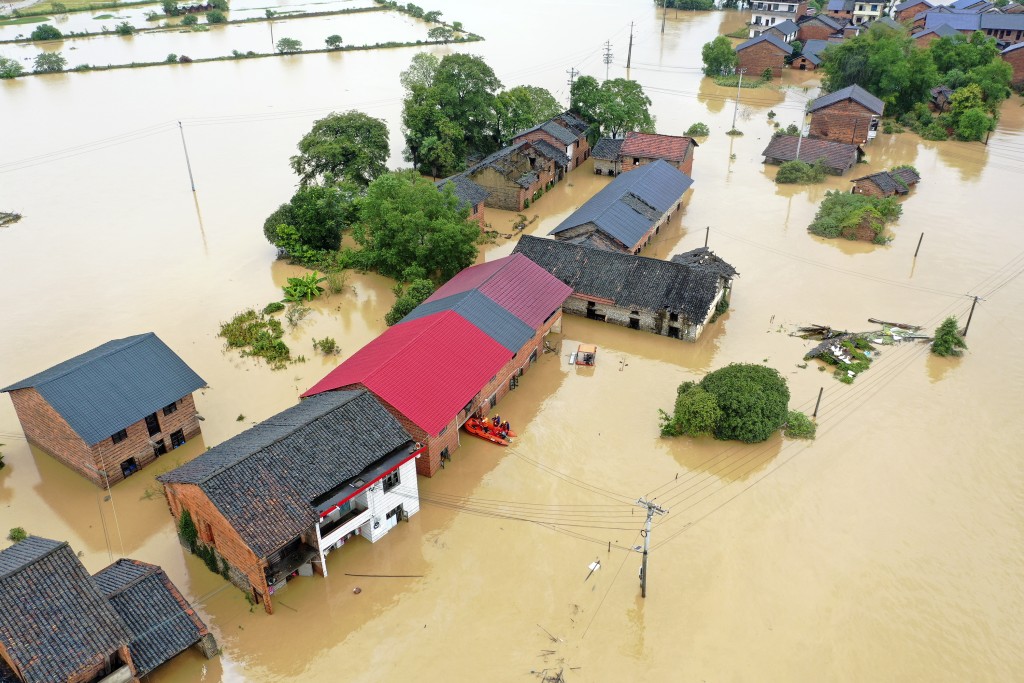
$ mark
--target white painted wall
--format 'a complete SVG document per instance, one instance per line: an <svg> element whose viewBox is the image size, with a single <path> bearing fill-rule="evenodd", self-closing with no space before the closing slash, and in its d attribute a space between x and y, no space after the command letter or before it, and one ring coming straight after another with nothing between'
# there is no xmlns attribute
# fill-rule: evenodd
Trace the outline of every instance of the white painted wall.
<svg viewBox="0 0 1024 683"><path fill-rule="evenodd" d="M415 458L399 467L400 483L389 491L384 493L382 482L377 482L366 492L368 507L371 514L371 519L360 527L360 534L372 542L376 542L400 521L397 517L387 520L387 513L401 504L409 517L419 511L419 504L417 478L415 468Z"/></svg>

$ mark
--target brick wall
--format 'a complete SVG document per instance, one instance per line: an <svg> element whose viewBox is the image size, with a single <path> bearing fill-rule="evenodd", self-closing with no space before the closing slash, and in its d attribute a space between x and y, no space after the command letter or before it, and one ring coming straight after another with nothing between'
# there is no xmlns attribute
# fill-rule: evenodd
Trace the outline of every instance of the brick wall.
<svg viewBox="0 0 1024 683"><path fill-rule="evenodd" d="M870 180L859 180L854 182L853 193L882 198L888 196L877 184Z"/></svg>
<svg viewBox="0 0 1024 683"><path fill-rule="evenodd" d="M620 163L616 160L594 159L594 165L595 173L601 175L617 175L620 171Z"/></svg>
<svg viewBox="0 0 1024 683"><path fill-rule="evenodd" d="M771 69L774 77L780 77L783 69L785 54L781 49L766 41L753 45L738 52L738 68L745 69L747 78L760 78L765 69Z"/></svg>
<svg viewBox="0 0 1024 683"><path fill-rule="evenodd" d="M833 35L834 31L829 27L817 21L810 21L800 25L798 32L797 37L804 45L809 40L815 39L820 40L826 40Z"/></svg>
<svg viewBox="0 0 1024 683"><path fill-rule="evenodd" d="M938 39L940 36L933 32L930 32L914 40L916 47L923 49L927 48L933 41Z"/></svg>
<svg viewBox="0 0 1024 683"><path fill-rule="evenodd" d="M921 2L899 11L895 13L894 19L901 23L915 18L919 14L931 8L927 3Z"/></svg>
<svg viewBox="0 0 1024 683"><path fill-rule="evenodd" d="M816 111L812 115L810 129L810 136L851 144L862 144L866 143L872 117L871 111L851 100L845 100Z"/></svg>
<svg viewBox="0 0 1024 683"><path fill-rule="evenodd" d="M470 208L470 214L467 220L474 222L482 229L485 227L485 204L482 202Z"/></svg>
<svg viewBox="0 0 1024 683"><path fill-rule="evenodd" d="M522 188L493 169L489 168L483 168L471 176L472 180L487 190L490 194L484 203L488 207L513 211L521 210L524 197L524 193Z"/></svg>
<svg viewBox="0 0 1024 683"><path fill-rule="evenodd" d="M1011 65L1013 70L1012 79L1012 84L1017 85L1024 84L1024 48L1021 48L1000 56L1004 61Z"/></svg>
<svg viewBox="0 0 1024 683"><path fill-rule="evenodd" d="M794 61L791 67L798 70L809 71L814 71L819 67L805 57L801 56L801 57Z"/></svg>
<svg viewBox="0 0 1024 683"><path fill-rule="evenodd" d="M620 161L623 172L635 169L653 162L658 159L654 157L629 157L631 158L620 157ZM683 160L674 164L676 168L692 177L693 155L694 146L690 145ZM634 159L639 159L639 163L634 163Z"/></svg>

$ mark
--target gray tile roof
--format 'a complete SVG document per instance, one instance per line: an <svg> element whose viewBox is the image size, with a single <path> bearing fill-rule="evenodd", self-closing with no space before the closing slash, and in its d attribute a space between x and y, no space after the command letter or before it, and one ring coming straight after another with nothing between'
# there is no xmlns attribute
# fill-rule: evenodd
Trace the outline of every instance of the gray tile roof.
<svg viewBox="0 0 1024 683"><path fill-rule="evenodd" d="M129 648L139 676L143 676L199 641L209 631L192 607L160 567L130 559L122 559L97 573L94 577L102 592L127 626L131 640Z"/></svg>
<svg viewBox="0 0 1024 683"><path fill-rule="evenodd" d="M560 149L545 140L538 140L529 144L542 155L556 162L556 164L566 168L570 161L568 156Z"/></svg>
<svg viewBox="0 0 1024 683"><path fill-rule="evenodd" d="M769 33L764 33L754 38L748 40L740 44L734 48L734 52L739 52L763 42L767 42L783 51L786 54L792 54L793 48L787 43L775 36Z"/></svg>
<svg viewBox="0 0 1024 683"><path fill-rule="evenodd" d="M1024 13L1014 13L1008 14L990 12L979 15L980 19L979 29L1008 30L1024 30Z"/></svg>
<svg viewBox="0 0 1024 683"><path fill-rule="evenodd" d="M814 39L807 40L802 50L802 56L806 58L814 64L819 66L822 61L821 54L828 46L839 43L828 40Z"/></svg>
<svg viewBox="0 0 1024 683"><path fill-rule="evenodd" d="M894 8L895 12L899 12L912 7L919 4L925 4L930 7L934 5L928 0L906 0L898 4Z"/></svg>
<svg viewBox="0 0 1024 683"><path fill-rule="evenodd" d="M1024 42L1018 43L1010 46L1002 50L1001 54L1007 54L1016 50L1024 48Z"/></svg>
<svg viewBox="0 0 1024 683"><path fill-rule="evenodd" d="M511 352L516 354L534 335L534 329L500 305L477 290L473 289L446 297L426 302L418 306L405 317L402 322L413 320L444 310L451 310L456 312Z"/></svg>
<svg viewBox="0 0 1024 683"><path fill-rule="evenodd" d="M575 293L611 300L618 306L632 310L679 312L690 323L702 323L708 316L717 293L721 276L712 268L615 252L559 241L524 235L513 251L523 254L573 289Z"/></svg>
<svg viewBox="0 0 1024 683"><path fill-rule="evenodd" d="M591 157L598 159L613 161L617 159L625 138L612 138L604 137L599 140L591 151Z"/></svg>
<svg viewBox="0 0 1024 683"><path fill-rule="evenodd" d="M845 20L840 20L824 14L819 14L809 17L805 17L797 23L800 25L809 22L817 21L836 31L840 31L845 23Z"/></svg>
<svg viewBox="0 0 1024 683"><path fill-rule="evenodd" d="M884 192L888 194L907 194L909 191L909 187L920 181L919 175L911 169L907 168L903 168L893 171L882 171L855 179L851 181L855 183L859 181L867 180L872 182L876 185Z"/></svg>
<svg viewBox="0 0 1024 683"><path fill-rule="evenodd" d="M957 30L947 24L940 24L936 26L922 30L912 35L912 39L917 39L930 33L934 33L940 37L947 37L959 34Z"/></svg>
<svg viewBox="0 0 1024 683"><path fill-rule="evenodd" d="M446 185L450 185L459 201L459 208L469 207L470 208L484 201L489 196L489 192L484 188L467 177L463 174L459 174L436 182L435 185L442 191Z"/></svg>
<svg viewBox="0 0 1024 683"><path fill-rule="evenodd" d="M981 26L981 17L985 15L972 13L964 14L958 13L929 11L925 15L925 29L932 29L944 24L956 30L978 30Z"/></svg>
<svg viewBox="0 0 1024 683"><path fill-rule="evenodd" d="M67 543L32 536L0 552L0 642L24 678L25 683L53 683L66 680L129 643L129 634L122 620L99 590L97 585Z"/></svg>
<svg viewBox="0 0 1024 683"><path fill-rule="evenodd" d="M410 443L412 439L392 415L366 390L328 392L313 396L218 445L178 468L157 478L164 483L196 484L228 520L258 557L265 558L317 522L317 514L310 502L357 477L376 462Z"/></svg>
<svg viewBox="0 0 1024 683"><path fill-rule="evenodd" d="M871 26L880 25L885 26L894 30L904 31L905 27L900 23L888 16L883 16L866 25L865 28L870 28Z"/></svg>
<svg viewBox="0 0 1024 683"><path fill-rule="evenodd" d="M827 11L852 11L855 4L855 0L829 0L827 7Z"/></svg>
<svg viewBox="0 0 1024 683"><path fill-rule="evenodd" d="M790 35L795 34L798 30L797 24L790 19L788 19L768 27L766 30L774 29L780 32L784 35Z"/></svg>
<svg viewBox="0 0 1024 683"><path fill-rule="evenodd" d="M858 85L854 84L818 98L809 104L808 111L813 112L828 106L850 99L862 105L874 113L881 115L885 109L883 101Z"/></svg>
<svg viewBox="0 0 1024 683"><path fill-rule="evenodd" d="M567 146L575 142L586 132L587 124L574 115L568 112L564 112L552 118L517 133L515 140L529 133L540 130L544 131ZM561 119L565 122L559 121Z"/></svg>
<svg viewBox="0 0 1024 683"><path fill-rule="evenodd" d="M729 279L739 274L732 265L726 262L707 247L700 247L693 250L672 256L670 260L675 263L687 265L692 268L704 269Z"/></svg>
<svg viewBox="0 0 1024 683"><path fill-rule="evenodd" d="M569 111L565 111L555 118L560 118L567 124L573 128L575 128L580 135L585 134L589 127L589 124L581 118Z"/></svg>
<svg viewBox="0 0 1024 683"><path fill-rule="evenodd" d="M205 381L194 372L152 332L109 342L0 390L6 392L33 386L88 445L92 446L150 414L206 385Z"/></svg>
<svg viewBox="0 0 1024 683"><path fill-rule="evenodd" d="M598 230L614 238L630 249L652 226L651 214L637 211L637 199L661 216L677 203L694 181L667 161L658 160L621 174L549 233L555 235L571 228L590 223Z"/></svg>
<svg viewBox="0 0 1024 683"><path fill-rule="evenodd" d="M841 143L823 139L805 137L799 145L800 149L799 160L811 164L821 161L826 168L842 173L851 168L858 160L859 147L853 144ZM780 135L774 137L762 153L768 160L791 161L797 159L798 136Z"/></svg>

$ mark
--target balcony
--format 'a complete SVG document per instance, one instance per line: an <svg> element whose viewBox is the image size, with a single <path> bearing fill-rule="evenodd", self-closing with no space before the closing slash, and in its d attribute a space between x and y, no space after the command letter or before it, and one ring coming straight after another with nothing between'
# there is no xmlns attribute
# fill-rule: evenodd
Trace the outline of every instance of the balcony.
<svg viewBox="0 0 1024 683"><path fill-rule="evenodd" d="M317 550L297 540L281 551L278 555L265 570L268 584L272 586L285 580L300 567L319 555Z"/></svg>
<svg viewBox="0 0 1024 683"><path fill-rule="evenodd" d="M354 508L338 519L325 524L320 527L321 543L321 548L328 548L370 520L372 516L369 510L364 508Z"/></svg>

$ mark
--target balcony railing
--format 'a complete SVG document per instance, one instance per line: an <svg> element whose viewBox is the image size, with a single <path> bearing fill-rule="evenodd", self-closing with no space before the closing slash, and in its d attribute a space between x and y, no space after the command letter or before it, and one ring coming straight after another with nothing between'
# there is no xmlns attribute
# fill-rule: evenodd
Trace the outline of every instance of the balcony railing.
<svg viewBox="0 0 1024 683"><path fill-rule="evenodd" d="M325 548L330 546L370 520L371 516L369 509L359 508L355 508L347 514L327 524L321 526L320 530L321 540L321 547Z"/></svg>

